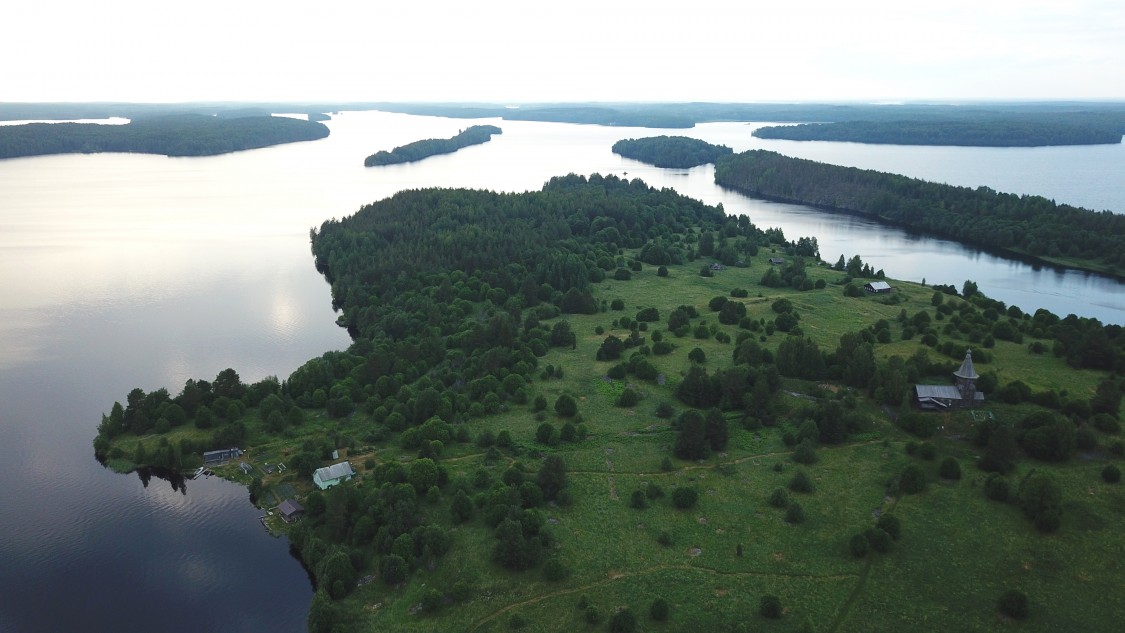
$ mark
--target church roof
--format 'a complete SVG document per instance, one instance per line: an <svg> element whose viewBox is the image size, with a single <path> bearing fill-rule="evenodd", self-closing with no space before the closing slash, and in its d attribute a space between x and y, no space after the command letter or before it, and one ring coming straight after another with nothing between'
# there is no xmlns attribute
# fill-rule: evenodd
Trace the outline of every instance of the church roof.
<svg viewBox="0 0 1125 633"><path fill-rule="evenodd" d="M953 374L958 378L974 380L980 377L975 371L972 361L971 350L966 350L966 354L961 367Z"/></svg>

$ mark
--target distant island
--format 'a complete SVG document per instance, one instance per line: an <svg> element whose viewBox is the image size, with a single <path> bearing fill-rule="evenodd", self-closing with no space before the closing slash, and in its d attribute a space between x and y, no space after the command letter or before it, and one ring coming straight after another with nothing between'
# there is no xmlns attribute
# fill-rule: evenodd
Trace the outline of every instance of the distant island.
<svg viewBox="0 0 1125 633"><path fill-rule="evenodd" d="M147 116L136 119L125 125L105 125L89 123L31 123L20 125L0 126L0 159L54 154L114 152L157 154L169 156L208 156L287 143L320 139L329 136L329 128L318 122L264 115L236 116L212 116L194 113Z"/></svg>
<svg viewBox="0 0 1125 633"><path fill-rule="evenodd" d="M680 136L660 136L638 139L624 139L617 142L612 146L612 151L622 156L664 168L689 168L714 162L721 156L728 155L733 152L730 147L714 145L698 139Z"/></svg>
<svg viewBox="0 0 1125 633"><path fill-rule="evenodd" d="M448 139L425 139L397 147L390 151L380 151L367 157L364 162L365 167L390 165L417 161L436 155L453 153L465 147L485 143L491 140L492 135L502 133L501 128L491 125L476 125L468 128Z"/></svg>
<svg viewBox="0 0 1125 633"><path fill-rule="evenodd" d="M764 139L853 142L875 144L1016 147L1105 144L1119 144L1122 139L1122 129L1099 122L1088 123L1060 116L1045 120L1041 117L1035 119L1017 118L947 121L851 121L763 127L755 130L753 136Z"/></svg>
<svg viewBox="0 0 1125 633"><path fill-rule="evenodd" d="M1073 207L1038 196L998 193L984 186L974 189L925 181L904 176L787 157L774 152L755 150L721 158L716 165L715 183L749 195L815 206L826 210L859 214L963 242L1067 267L1118 276L1125 267L1125 216Z"/></svg>

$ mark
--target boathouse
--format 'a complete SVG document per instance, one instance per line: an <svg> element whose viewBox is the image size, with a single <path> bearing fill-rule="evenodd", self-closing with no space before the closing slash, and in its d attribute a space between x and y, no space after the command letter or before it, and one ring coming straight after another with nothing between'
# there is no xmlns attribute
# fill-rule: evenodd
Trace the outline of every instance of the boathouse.
<svg viewBox="0 0 1125 633"><path fill-rule="evenodd" d="M347 461L320 468L315 471L313 475L313 482L322 490L326 489L350 479L355 475L355 472Z"/></svg>
<svg viewBox="0 0 1125 633"><path fill-rule="evenodd" d="M238 458L242 455L242 451L238 448L229 448L203 452L203 460L205 465L213 465L220 464L229 460Z"/></svg>

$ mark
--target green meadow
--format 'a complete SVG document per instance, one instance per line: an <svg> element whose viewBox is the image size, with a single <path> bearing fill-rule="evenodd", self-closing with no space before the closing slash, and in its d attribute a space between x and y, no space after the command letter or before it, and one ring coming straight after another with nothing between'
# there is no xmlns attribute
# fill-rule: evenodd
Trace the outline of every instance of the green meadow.
<svg viewBox="0 0 1125 633"><path fill-rule="evenodd" d="M969 411L929 413L938 428L928 460L905 449L919 440L896 427L893 418L911 407L889 408L835 380L812 382L786 378L767 426L743 420L741 413L727 414L731 437L725 450L697 462L675 459L673 419L655 414L661 402L683 411L674 390L690 367L689 352L699 347L709 371L730 367L736 341L747 330L721 323L707 305L716 295L745 303L750 320L774 321L773 301L787 297L800 315L800 330L826 351L834 350L841 336L886 320L891 341L874 345L877 361L927 350L931 359L959 363L923 345L918 336L903 341L899 314L926 311L942 326L928 286L895 280L893 294L844 297L841 271L810 265L805 274L825 287L806 291L761 286L771 253L765 249L745 267L731 267L703 278L699 262L669 267L665 278L647 264L628 281L607 280L595 285L598 301L622 300L624 309L563 317L577 335L574 348L552 348L538 363L555 370L536 379L531 391L549 404L544 413L522 404L469 422L472 442L448 443L440 460L452 480L469 480L482 469L496 478L514 462L534 473L545 455L560 455L567 466L571 503L544 509L555 542L549 554L563 563L564 577L548 580L542 566L512 573L492 561L495 537L479 516L461 525L452 522L447 496L426 499L427 522L442 525L453 541L449 552L396 586L370 581L335 603L350 630L390 632L465 631L605 631L617 610L631 608L640 631L867 631L1116 630L1124 616L1125 496L1122 486L1103 483L1099 472L1114 458L1106 449L1116 438L1098 434L1099 447L1059 465L1024 458L1007 478L1014 487L1031 471L1050 471L1063 490L1062 524L1055 533L1040 534L1015 504L988 500L983 490L988 475L974 466L982 450L971 442L976 422ZM995 372L1000 385L1019 380L1036 391L1051 388L1079 398L1091 398L1104 373L1073 369L1053 354L1033 354L1025 343L997 340L977 372ZM654 306L662 318L637 334L650 338L657 329L675 346L671 354L648 356L661 375L656 381L606 378L615 361L595 361L596 352L608 334L625 339L631 332L620 320ZM818 447L814 464L797 464L783 435L795 427L802 409L828 399L838 399L863 418L866 428L839 445ZM332 434L362 437L371 422L360 411L341 421L316 412L281 439L267 434L255 414L245 416L252 464L286 462L305 441ZM549 406L564 393L575 398L585 438L550 446L536 441L536 429L545 421L560 429L566 422ZM415 458L392 437L357 444L345 455L361 474L382 463ZM887 551L854 556L849 542L887 513L900 519L902 532ZM803 522L787 522L788 509L771 505L768 498L800 471L808 473L816 490L786 493L803 511ZM998 611L997 599L1010 588L1027 594L1030 616L1016 621ZM981 410L1011 424L1039 407L1028 403L1004 404L989 397ZM312 484L290 471L264 476L261 489L311 492ZM892 483L912 463L922 469L929 485L919 494L900 494ZM686 337L666 331L667 315L679 305L693 306L699 313ZM483 432L509 432L515 444L491 456L474 441ZM670 501L675 490L686 486L699 492L696 506L680 510ZM938 466L947 456L958 460L963 475L958 481L939 478ZM760 329L749 334L773 351L789 335ZM767 594L781 599L781 618L763 618L758 609ZM614 404L628 382L643 396L633 408ZM658 597L670 606L666 621L650 618L650 607ZM961 350L980 347L954 332L940 335ZM229 465L219 474L250 484L250 478ZM124 435L115 445L133 455L137 438ZM657 488L664 494L643 494L645 508L634 507L634 493ZM444 601L422 609L426 594L436 589ZM926 376L924 382L951 384L951 375ZM170 440L196 432L188 427L172 430ZM700 322L709 327L705 339L694 336ZM730 297L735 288L748 290L745 298ZM262 495L267 508L277 496Z"/></svg>

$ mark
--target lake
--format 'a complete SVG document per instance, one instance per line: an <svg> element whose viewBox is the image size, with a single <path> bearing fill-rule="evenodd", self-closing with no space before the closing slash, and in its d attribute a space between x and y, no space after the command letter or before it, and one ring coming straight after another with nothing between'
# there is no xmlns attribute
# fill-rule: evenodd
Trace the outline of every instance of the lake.
<svg viewBox="0 0 1125 633"><path fill-rule="evenodd" d="M780 226L788 237L817 236L824 260L856 254L894 278L957 284L972 278L986 294L1031 311L1039 307L1125 324L1122 285L1097 276L1031 267L954 244L800 206L756 201L714 186L711 167L664 171L616 156L609 149L616 140L664 133L656 130L488 120L505 131L488 143L409 165L364 169L364 156L423 138L448 137L477 122L372 112L345 112L328 122L333 135L323 140L213 157L186 158L117 154L52 156L0 161L0 431L5 439L0 450L0 534L0 632L91 629L186 631L303 631L312 590L303 568L289 555L286 542L266 534L244 488L212 478L187 482L183 491L163 479L113 474L95 462L91 444L100 416L134 387L178 392L187 378L210 378L232 366L246 383L271 375L284 378L307 359L348 345L347 335L335 325L328 286L314 270L308 242L309 228L405 188L452 186L518 191L537 189L555 174L600 172L637 177L749 216L760 227ZM757 124L715 123L679 132L742 150L754 148L965 185L1044 195L1062 202L1125 213L1125 146L1012 149L902 147L758 140L749 135Z"/></svg>

